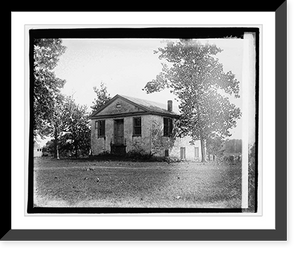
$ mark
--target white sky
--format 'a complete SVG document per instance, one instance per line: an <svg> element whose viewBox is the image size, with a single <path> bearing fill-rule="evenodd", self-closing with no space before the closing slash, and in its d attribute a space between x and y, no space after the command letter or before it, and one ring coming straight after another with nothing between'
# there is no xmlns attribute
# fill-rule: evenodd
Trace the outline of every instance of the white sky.
<svg viewBox="0 0 300 254"><path fill-rule="evenodd" d="M154 80L156 76L162 70L161 62L158 58L158 54L152 52L159 47L164 47L164 39L63 39L63 43L67 48L65 53L61 57L55 70L56 76L67 81L61 92L67 95L72 95L77 103L86 105L90 108L96 95L92 87L99 86L102 81L106 84L108 92L112 97L117 94L130 96L158 102L166 104L167 100L173 99L173 109L177 112L177 103L173 94L166 90L158 93L148 94L142 90L148 81ZM239 39L217 39L215 40L203 40L204 43L208 42L213 43L224 50L216 56L223 65L225 72L232 71L240 82L240 90L242 86L243 40ZM232 138L242 138L241 121L239 119L238 126L232 132ZM239 107L242 105L241 100L232 98L231 101Z"/></svg>

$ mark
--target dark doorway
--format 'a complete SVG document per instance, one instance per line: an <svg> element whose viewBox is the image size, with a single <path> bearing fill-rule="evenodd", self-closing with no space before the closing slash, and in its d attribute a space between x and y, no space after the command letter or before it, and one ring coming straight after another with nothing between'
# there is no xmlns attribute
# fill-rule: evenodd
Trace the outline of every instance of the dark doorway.
<svg viewBox="0 0 300 254"><path fill-rule="evenodd" d="M122 156L126 154L126 148L124 136L124 119L118 119L114 120L114 133L113 144L111 144L111 153L117 155Z"/></svg>
<svg viewBox="0 0 300 254"><path fill-rule="evenodd" d="M117 145L124 145L124 119L116 119L118 120L114 120L114 144Z"/></svg>

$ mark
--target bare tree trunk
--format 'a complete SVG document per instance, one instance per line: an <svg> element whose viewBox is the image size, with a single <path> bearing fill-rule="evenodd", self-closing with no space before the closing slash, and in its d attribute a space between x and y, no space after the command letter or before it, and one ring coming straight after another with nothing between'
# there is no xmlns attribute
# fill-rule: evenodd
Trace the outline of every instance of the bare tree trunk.
<svg viewBox="0 0 300 254"><path fill-rule="evenodd" d="M201 153L202 157L201 162L207 162L206 159L206 141L204 139L200 139L201 145Z"/></svg>
<svg viewBox="0 0 300 254"><path fill-rule="evenodd" d="M206 143L205 139L202 138L203 131L202 133L201 129L202 131L202 126L200 124L201 120L200 115L200 111L201 113L199 102L198 104L197 102L197 107L198 123L198 136L201 143L201 156L202 154L201 162L206 162ZM198 102L200 101L200 96L201 96L199 92L197 94Z"/></svg>

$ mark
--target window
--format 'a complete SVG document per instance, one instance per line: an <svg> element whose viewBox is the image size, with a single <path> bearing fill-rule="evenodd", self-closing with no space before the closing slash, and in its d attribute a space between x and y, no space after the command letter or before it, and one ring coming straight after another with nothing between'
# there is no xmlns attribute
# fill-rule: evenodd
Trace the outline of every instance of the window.
<svg viewBox="0 0 300 254"><path fill-rule="evenodd" d="M169 157L169 150L167 148L165 151L165 157Z"/></svg>
<svg viewBox="0 0 300 254"><path fill-rule="evenodd" d="M141 117L134 117L133 120L133 136L141 136L141 127L142 129L141 122Z"/></svg>
<svg viewBox="0 0 300 254"><path fill-rule="evenodd" d="M104 137L105 137L105 120L99 120L95 122L95 126L96 134L97 138Z"/></svg>
<svg viewBox="0 0 300 254"><path fill-rule="evenodd" d="M168 137L172 135L173 125L173 119L169 118L163 118L164 124L164 136L167 136Z"/></svg>

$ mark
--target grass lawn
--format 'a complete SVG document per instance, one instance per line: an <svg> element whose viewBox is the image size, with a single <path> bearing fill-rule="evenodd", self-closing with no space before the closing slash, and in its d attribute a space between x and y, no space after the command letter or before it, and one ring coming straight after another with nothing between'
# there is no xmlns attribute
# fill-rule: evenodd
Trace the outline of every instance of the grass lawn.
<svg viewBox="0 0 300 254"><path fill-rule="evenodd" d="M241 208L241 165L219 165L212 163L205 164L193 162L168 163L162 162L97 161L79 160L57 160L49 158L34 158L34 205L40 207L186 207L209 208Z"/></svg>

